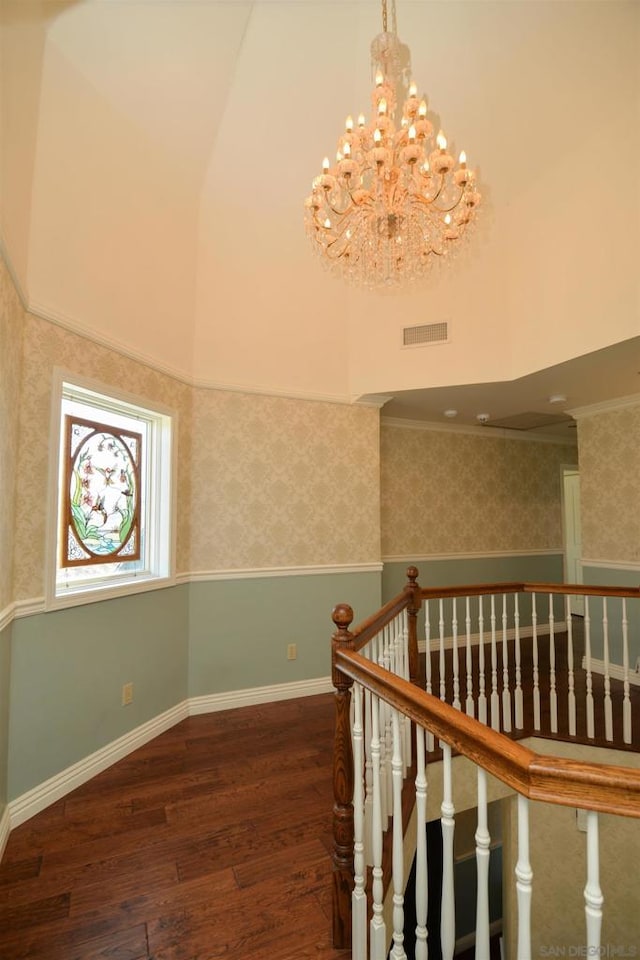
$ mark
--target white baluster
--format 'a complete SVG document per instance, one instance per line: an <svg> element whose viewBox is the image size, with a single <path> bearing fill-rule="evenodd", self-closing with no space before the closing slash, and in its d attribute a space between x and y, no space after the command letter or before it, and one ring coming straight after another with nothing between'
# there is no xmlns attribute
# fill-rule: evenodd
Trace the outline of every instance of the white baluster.
<svg viewBox="0 0 640 960"><path fill-rule="evenodd" d="M568 672L568 716L569 736L576 736L576 704L575 689L574 666L574 657L572 629L571 599L569 595L565 595L565 616L567 627L567 650Z"/></svg>
<svg viewBox="0 0 640 960"><path fill-rule="evenodd" d="M523 699L521 667L520 620L518 594L514 594L514 600L515 604L514 609L515 647L515 694L514 698L515 720L515 725L516 729L523 729L524 724L523 705Z"/></svg>
<svg viewBox="0 0 640 960"><path fill-rule="evenodd" d="M480 595L478 599L479 651L479 683L478 706L478 717L479 721L485 724L487 723L487 701L485 689L485 662L484 639L484 626L483 597Z"/></svg>
<svg viewBox="0 0 640 960"><path fill-rule="evenodd" d="M594 811L587 811L587 880L584 892L587 941L587 956L600 956L599 949L600 949L603 897L599 882L599 857L598 814Z"/></svg>
<svg viewBox="0 0 640 960"><path fill-rule="evenodd" d="M392 773L393 785L393 821L392 854L393 912L393 944L390 954L391 960L407 960L403 944L404 940L404 867L402 801L403 767L400 718L398 712L395 708L391 710L393 737Z"/></svg>
<svg viewBox="0 0 640 960"><path fill-rule="evenodd" d="M555 652L554 611L553 604L553 594L549 594L549 644L550 666L550 718L551 732L557 733L558 729L557 694L556 687Z"/></svg>
<svg viewBox="0 0 640 960"><path fill-rule="evenodd" d="M425 602L425 629L426 651L426 667L425 671L426 683L426 692L432 695L432 673L431 650L430 606L430 602L427 598ZM427 732L426 737L426 748L429 753L435 749L435 740L432 732Z"/></svg>
<svg viewBox="0 0 640 960"><path fill-rule="evenodd" d="M362 687L355 682L353 690L354 715L352 736L354 771L353 812L354 824L354 888L352 892L352 960L366 960L366 948L367 904L365 888L364 825L364 783L363 718Z"/></svg>
<svg viewBox="0 0 640 960"><path fill-rule="evenodd" d="M454 838L455 822L454 818L455 810L452 797L452 771L451 748L448 744L443 744L443 798L441 806L441 823L443 847L442 897L441 906L441 936L442 960L452 960L455 947L455 903L454 880Z"/></svg>
<svg viewBox="0 0 640 960"><path fill-rule="evenodd" d="M439 683L440 697L441 701L445 701L446 697L445 672L445 657L444 634L444 602L442 598L439 599Z"/></svg>
<svg viewBox="0 0 640 960"><path fill-rule="evenodd" d="M393 738L391 709L389 705L384 702L384 754L385 776L384 781L386 788L385 806L387 817L387 825L392 813L393 796L392 773ZM388 624L383 628L384 646L384 665L387 670L391 670L391 640Z"/></svg>
<svg viewBox="0 0 640 960"><path fill-rule="evenodd" d="M587 736L594 739L595 733L593 689L592 680L591 649L589 601L589 597L585 595L584 600L585 605L584 618L585 640L585 657L586 679L586 706Z"/></svg>
<svg viewBox="0 0 640 960"><path fill-rule="evenodd" d="M365 863L370 866L372 862L372 818L373 796L373 779L371 745L372 737L372 696L370 691L365 689L364 734L365 756L365 789L364 822Z"/></svg>
<svg viewBox="0 0 640 960"><path fill-rule="evenodd" d="M476 846L477 884L476 915L476 939L475 954L476 960L487 960L490 956L490 927L489 894L490 836L488 829L487 804L487 784L486 773L481 767L477 767L478 815L475 837Z"/></svg>
<svg viewBox="0 0 640 960"><path fill-rule="evenodd" d="M491 683L492 687L491 694L491 724L492 728L498 731L500 730L500 719L499 715L500 705L498 690L497 675L497 656L496 631L495 596L491 594L491 609L490 613L491 631Z"/></svg>
<svg viewBox="0 0 640 960"><path fill-rule="evenodd" d="M539 677L539 662L538 649L537 626L536 594L532 592L532 646L533 668L533 696L534 718L534 730L541 730L541 713L540 700Z"/></svg>
<svg viewBox="0 0 640 960"><path fill-rule="evenodd" d="M412 725L409 718L402 714L403 753L404 773L405 777L412 761ZM403 679L410 681L408 629L408 612L406 608L401 612L402 626L402 665L403 663L402 675Z"/></svg>
<svg viewBox="0 0 640 960"><path fill-rule="evenodd" d="M416 753L417 771L415 784L416 796L417 831L416 852L416 929L415 960L427 960L428 956L427 937L428 888L427 869L426 826L427 786L425 760L425 732L422 727L416 725Z"/></svg>
<svg viewBox="0 0 640 960"><path fill-rule="evenodd" d="M452 599L452 643L453 647L452 652L453 682L453 706L457 709L461 709L459 675L458 629L457 608L457 596Z"/></svg>
<svg viewBox="0 0 640 960"><path fill-rule="evenodd" d="M386 927L383 917L383 898L384 894L382 862L383 832L382 799L383 795L382 778L380 723L380 706L377 696L372 695L372 743L371 747L372 757L373 789L372 824L372 859L373 863L372 878L372 917L370 923L370 952L371 960L386 960Z"/></svg>
<svg viewBox="0 0 640 960"><path fill-rule="evenodd" d="M502 698L503 720L503 729L506 733L511 731L511 695L509 685L508 654L508 625L507 602L506 594L503 594L502 613L502 623L503 641L502 645L503 653L503 687Z"/></svg>
<svg viewBox="0 0 640 960"><path fill-rule="evenodd" d="M604 665L604 704L605 736L606 740L613 741L613 722L610 675L610 663L607 606L607 599L603 596L602 601L603 647Z"/></svg>
<svg viewBox="0 0 640 960"><path fill-rule="evenodd" d="M529 800L525 797L518 795L518 859L515 867L518 913L517 960L531 960L531 907L533 875L529 857Z"/></svg>
<svg viewBox="0 0 640 960"><path fill-rule="evenodd" d="M622 597L622 625L623 647L623 676L624 684L623 707L623 741L629 745L632 741L632 720L630 696L629 673L628 622L626 608L626 598Z"/></svg>
<svg viewBox="0 0 640 960"><path fill-rule="evenodd" d="M465 619L466 641L466 698L465 711L469 716L474 717L473 682L472 675L472 657L470 599L467 595L465 599Z"/></svg>

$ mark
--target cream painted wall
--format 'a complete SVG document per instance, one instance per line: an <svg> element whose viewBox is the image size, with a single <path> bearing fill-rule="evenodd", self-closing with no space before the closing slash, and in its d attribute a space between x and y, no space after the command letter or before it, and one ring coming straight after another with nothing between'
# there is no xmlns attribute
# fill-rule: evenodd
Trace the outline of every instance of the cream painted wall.
<svg viewBox="0 0 640 960"><path fill-rule="evenodd" d="M30 307L125 348L194 383L332 400L444 384L510 379L638 334L640 219L639 184L623 172L640 147L640 5L616 1L587 3L417 2L398 4L398 30L411 49L414 76L456 149L465 148L477 166L484 199L478 230L459 260L419 290L396 298L365 294L328 279L310 252L302 229L302 201L325 153L331 153L347 112L369 111L369 41L380 29L378 4L320 2L220 3L43 3L38 0L3 0L3 234ZM452 341L435 352L402 350L401 327L434 319L450 321Z"/></svg>
<svg viewBox="0 0 640 960"><path fill-rule="evenodd" d="M560 465L575 462L575 448L557 444L505 439L498 436L394 426L383 422L381 429L381 504L383 557L459 554L469 553L484 554L503 551L562 550Z"/></svg>
<svg viewBox="0 0 640 960"><path fill-rule="evenodd" d="M607 561L639 563L640 553L640 399L639 404L579 417L578 426L582 528L582 552L583 562L603 560Z"/></svg>

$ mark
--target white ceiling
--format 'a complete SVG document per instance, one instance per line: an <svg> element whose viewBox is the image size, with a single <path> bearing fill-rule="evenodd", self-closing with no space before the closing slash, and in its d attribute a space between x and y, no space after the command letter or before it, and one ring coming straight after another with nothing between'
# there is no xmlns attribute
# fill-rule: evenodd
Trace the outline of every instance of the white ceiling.
<svg viewBox="0 0 640 960"><path fill-rule="evenodd" d="M384 414L441 421L444 408L459 409L458 422L474 423L477 412L501 415L546 410L550 393L567 394L567 409L640 391L640 187L640 3L615 0L397 0L398 33L411 50L414 77L456 150L465 147L484 197L477 229L464 253L418 289L391 297L350 289L321 270L303 233L302 202L325 154L332 154L347 113L367 112L371 85L369 43L381 28L380 5L372 0L2 0L2 145L1 216L4 247L30 309L198 384L342 400L377 394L393 396ZM402 327L445 319L452 339L436 350L401 348Z"/></svg>

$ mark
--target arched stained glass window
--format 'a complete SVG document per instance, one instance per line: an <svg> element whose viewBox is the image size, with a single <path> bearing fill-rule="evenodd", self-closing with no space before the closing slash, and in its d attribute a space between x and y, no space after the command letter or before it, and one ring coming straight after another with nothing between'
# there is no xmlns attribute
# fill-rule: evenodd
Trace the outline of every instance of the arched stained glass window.
<svg viewBox="0 0 640 960"><path fill-rule="evenodd" d="M64 489L69 493L64 520L66 529L61 539L63 554L60 565L67 567L78 565L114 563L139 559L141 549L140 522L142 435L107 424L67 415L65 419L66 435L66 448Z"/></svg>

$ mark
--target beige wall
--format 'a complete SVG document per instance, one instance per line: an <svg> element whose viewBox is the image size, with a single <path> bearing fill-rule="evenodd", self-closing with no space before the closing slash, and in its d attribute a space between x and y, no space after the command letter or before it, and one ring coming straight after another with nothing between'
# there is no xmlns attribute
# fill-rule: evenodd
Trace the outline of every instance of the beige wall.
<svg viewBox="0 0 640 960"><path fill-rule="evenodd" d="M476 553L483 554L500 551L562 549L561 506L561 464L575 463L576 449L562 445L505 439L498 436L399 427L383 423L381 430L381 492L382 552L384 557Z"/></svg>
<svg viewBox="0 0 640 960"><path fill-rule="evenodd" d="M640 552L640 401L637 405L583 417L578 422L582 528L582 554L584 560L598 561L639 562Z"/></svg>
<svg viewBox="0 0 640 960"><path fill-rule="evenodd" d="M0 513L0 612L13 601L12 576L12 563L14 532L14 515L17 454L18 450L19 400L24 314L4 262L0 256L0 502L2 506Z"/></svg>

